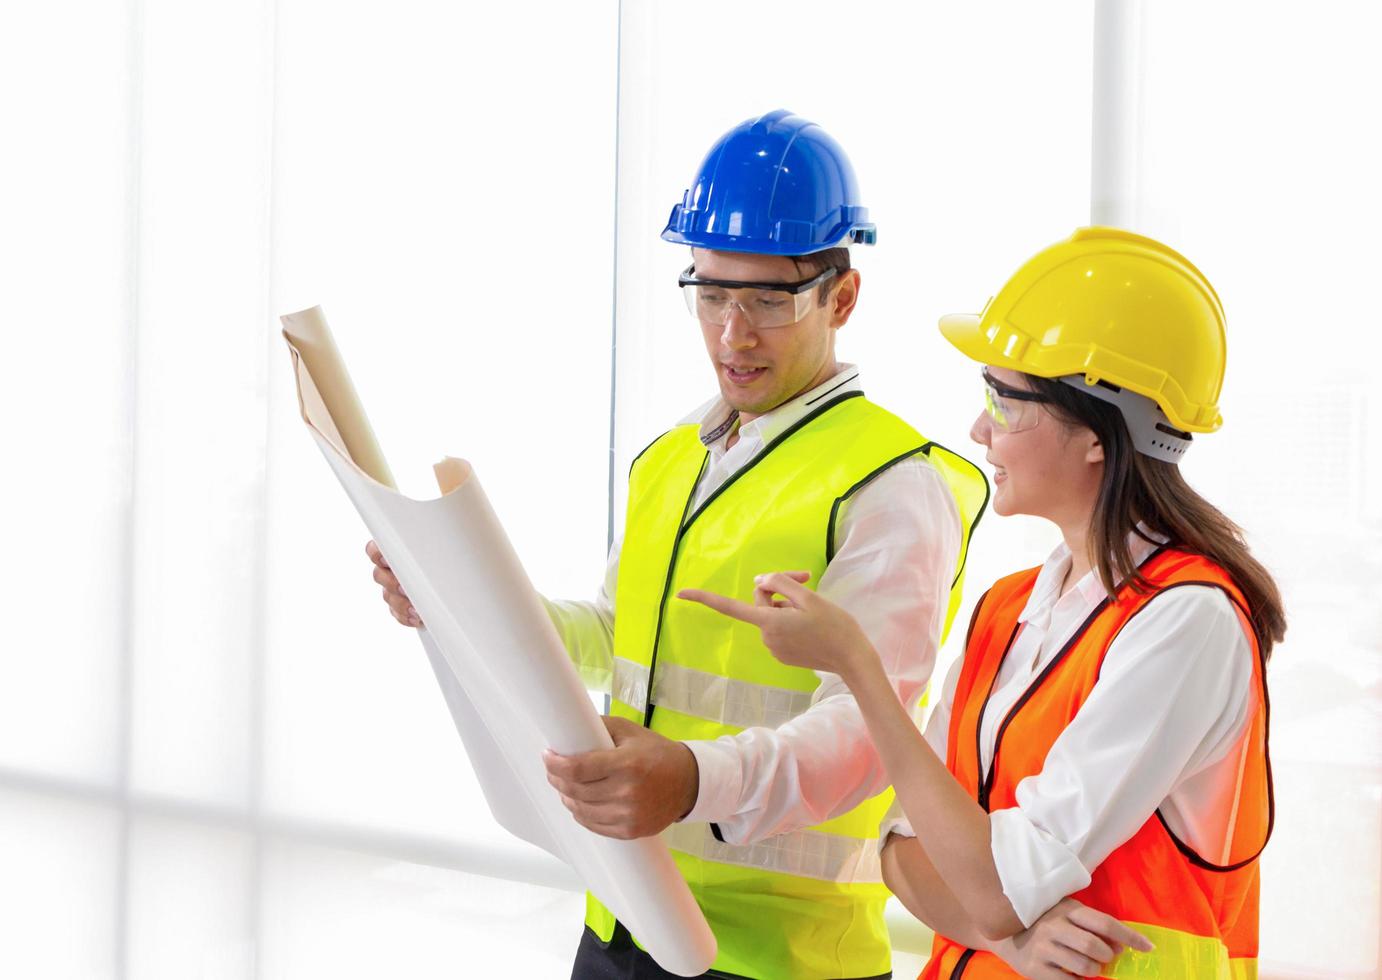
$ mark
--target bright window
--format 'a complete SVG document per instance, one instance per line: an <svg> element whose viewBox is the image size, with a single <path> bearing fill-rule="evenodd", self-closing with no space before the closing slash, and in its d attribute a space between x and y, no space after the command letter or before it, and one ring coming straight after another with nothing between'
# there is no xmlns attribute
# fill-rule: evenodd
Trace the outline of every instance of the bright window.
<svg viewBox="0 0 1382 980"><path fill-rule="evenodd" d="M58 1L0 12L0 121L0 247L7 558L0 573L0 975L29 977L450 977L477 963L536 977L562 975L577 941L582 902L569 872L492 824L420 650L386 615L362 551L365 532L299 423L275 314L323 303L403 489L430 495L430 464L443 452L470 458L537 586L554 597L593 595L633 454L714 391L706 356L673 282L688 256L657 237L708 144L736 121L782 106L820 122L850 151L880 235L877 247L856 250L864 297L839 351L861 366L868 393L961 453L982 400L976 372L934 330L938 314L977 310L1020 261L1088 219L1093 0L1070 4L746 4L729 0L448 5L409 0L381 7L299 0L206 3ZM1382 673L1382 411L1369 358L1378 324L1366 290L1379 263L1376 115L1378 9L1346 0L1296 7L1148 2L1138 226L1188 253L1218 287L1229 315L1231 356L1223 433L1203 439L1185 465L1192 480L1243 525L1284 586L1292 628L1271 669L1278 829L1264 860L1263 977L1376 975L1382 900L1378 676ZM1045 556L1055 533L1033 521L988 519L972 555L970 600L997 575ZM901 978L924 958L923 933L903 927L895 966Z"/></svg>

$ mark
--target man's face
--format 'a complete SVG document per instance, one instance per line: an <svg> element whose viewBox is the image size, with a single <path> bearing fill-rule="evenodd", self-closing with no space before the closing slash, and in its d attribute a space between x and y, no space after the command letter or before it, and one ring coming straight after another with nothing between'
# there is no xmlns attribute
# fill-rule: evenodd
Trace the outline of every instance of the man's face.
<svg viewBox="0 0 1382 980"><path fill-rule="evenodd" d="M742 310L732 307L726 323L700 322L704 340L723 397L746 421L766 413L835 374L834 331L848 319L857 296L858 273L852 270L813 288L808 313L791 325L757 329L748 323ZM799 267L788 257L693 249L693 257L697 278L770 283L796 283L814 274L808 269ZM822 288L828 296L823 306L818 301Z"/></svg>

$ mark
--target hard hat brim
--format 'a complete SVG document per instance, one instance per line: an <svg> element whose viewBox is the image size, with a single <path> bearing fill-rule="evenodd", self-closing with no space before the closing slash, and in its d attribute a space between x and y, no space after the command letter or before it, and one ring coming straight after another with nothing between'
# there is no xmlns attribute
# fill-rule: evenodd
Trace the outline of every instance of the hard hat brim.
<svg viewBox="0 0 1382 980"><path fill-rule="evenodd" d="M793 257L812 254L832 248L847 246L853 243L853 237L848 234L838 239L815 244L804 244L796 242L782 243L743 236L721 235L706 233L688 235L668 227L660 236L663 241L713 251Z"/></svg>
<svg viewBox="0 0 1382 980"><path fill-rule="evenodd" d="M1109 381L1158 403L1173 427L1186 432L1205 433L1217 431L1222 424L1222 416L1216 412L1207 424L1186 418L1174 410L1158 389L1137 383L1123 372L1099 366L1097 362L1109 352L1082 351L1074 361L1068 355L1044 358L1045 365L1034 364L1031 357L1023 357L1031 340L1016 332L1006 331L995 325L986 328L982 315L953 314L940 317L939 329L950 343L972 360L984 365L1003 368L1038 377L1057 378L1080 374ZM1019 348L1010 354L1001 347L1003 343Z"/></svg>
<svg viewBox="0 0 1382 980"><path fill-rule="evenodd" d="M1030 371L1021 362L1003 355L994 349L982 326L982 316L971 314L951 314L940 317L939 328L943 336L962 353L978 363L1020 371Z"/></svg>

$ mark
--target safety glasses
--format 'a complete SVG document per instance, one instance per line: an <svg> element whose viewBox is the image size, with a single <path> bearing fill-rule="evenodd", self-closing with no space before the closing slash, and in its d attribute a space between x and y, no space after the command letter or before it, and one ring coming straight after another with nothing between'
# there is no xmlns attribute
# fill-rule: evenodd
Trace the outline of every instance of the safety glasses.
<svg viewBox="0 0 1382 980"><path fill-rule="evenodd" d="M813 277L796 283L761 283L697 278L693 264L681 273L678 282L690 314L703 323L725 325L735 309L739 310L747 323L756 329L765 329L790 325L799 321L808 313L814 300L813 288L827 282L837 274L835 268L828 269Z"/></svg>
<svg viewBox="0 0 1382 980"><path fill-rule="evenodd" d="M986 410L995 428L1008 433L1016 433L1028 430L1036 426L1040 419L1039 404L1049 400L1033 392L1008 386L997 380L984 370Z"/></svg>

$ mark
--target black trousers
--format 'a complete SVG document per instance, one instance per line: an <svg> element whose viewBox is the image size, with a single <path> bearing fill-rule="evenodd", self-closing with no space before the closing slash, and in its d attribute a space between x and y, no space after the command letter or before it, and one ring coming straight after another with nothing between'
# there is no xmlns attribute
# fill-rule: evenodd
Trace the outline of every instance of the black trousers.
<svg viewBox="0 0 1382 980"><path fill-rule="evenodd" d="M623 923L617 923L608 945L603 945L593 930L585 928L578 948L570 980L682 980L680 976L663 970L650 955L636 945ZM732 974L709 972L700 976L706 978L731 978Z"/></svg>
<svg viewBox="0 0 1382 980"><path fill-rule="evenodd" d="M590 928L585 928L577 952L570 980L682 980L679 976L663 970L649 954L638 948L622 923L617 923L608 945L604 945ZM701 975L702 978L727 978L731 980L751 980L735 974L711 971ZM889 972L871 980L888 980L893 975ZM763 978L763 980L790 980L790 978Z"/></svg>

